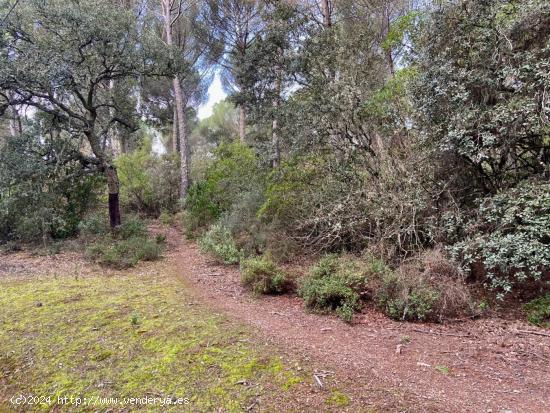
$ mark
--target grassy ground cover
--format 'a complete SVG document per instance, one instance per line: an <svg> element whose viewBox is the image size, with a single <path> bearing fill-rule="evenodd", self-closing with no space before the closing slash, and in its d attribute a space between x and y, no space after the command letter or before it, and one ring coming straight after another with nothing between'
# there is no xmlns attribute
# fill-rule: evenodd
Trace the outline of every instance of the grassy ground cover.
<svg viewBox="0 0 550 413"><path fill-rule="evenodd" d="M0 277L0 407L0 411L106 411L219 411L228 412L252 410L259 404L268 411L276 411L288 403L293 404L307 388L305 373L295 365L286 361L252 339L249 331L219 315L209 312L194 302L180 279L167 267L162 271L150 274L129 271L112 276L101 275L81 277L67 276L35 278L23 277ZM10 397L20 395L38 397L16 407Z"/></svg>

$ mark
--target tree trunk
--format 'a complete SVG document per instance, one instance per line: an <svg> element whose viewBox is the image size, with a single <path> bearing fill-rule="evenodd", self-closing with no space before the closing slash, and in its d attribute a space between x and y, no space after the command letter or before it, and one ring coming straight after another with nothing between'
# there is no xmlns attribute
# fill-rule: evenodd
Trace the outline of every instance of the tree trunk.
<svg viewBox="0 0 550 413"><path fill-rule="evenodd" d="M272 167L275 168L279 166L280 164L280 148L279 139L277 131L278 127L278 122L276 118L274 118L272 124L272 140L273 152Z"/></svg>
<svg viewBox="0 0 550 413"><path fill-rule="evenodd" d="M186 199L189 183L188 156L188 140L186 127L185 106L182 88L177 74L173 80L173 87L175 102L175 108L180 151L180 199ZM174 45L173 40L172 25L174 21L172 19L172 8L173 4L168 0L161 0L164 17L166 41L169 46Z"/></svg>
<svg viewBox="0 0 550 413"><path fill-rule="evenodd" d="M120 185L116 168L109 159L102 147L99 138L91 131L87 131L86 136L92 152L98 160L98 165L107 179L108 193L108 201L110 225L113 230L115 228L121 224L121 217L119 199L119 189ZM95 122L92 117L90 121L91 123Z"/></svg>
<svg viewBox="0 0 550 413"><path fill-rule="evenodd" d="M280 162L280 145L278 131L278 110L280 103L281 86L280 69L278 69L277 76L275 80L275 98L273 104L274 114L272 124L272 141L273 153L272 166L275 168L279 166Z"/></svg>
<svg viewBox="0 0 550 413"><path fill-rule="evenodd" d="M108 192L109 215L111 228L113 229L120 225L121 225L121 219L119 199L119 181L117 171L115 167L109 164L105 169L105 174L107 178Z"/></svg>
<svg viewBox="0 0 550 413"><path fill-rule="evenodd" d="M382 39L386 39L389 33L391 23L390 18L390 13L389 9L386 5L384 8L383 22L382 33ZM389 70L389 71L392 76L395 75L395 66L394 62L391 48L387 48L385 51L385 55Z"/></svg>
<svg viewBox="0 0 550 413"><path fill-rule="evenodd" d="M245 144L246 132L246 112L245 107L241 105L240 107L239 105L239 133L240 141Z"/></svg>
<svg viewBox="0 0 550 413"><path fill-rule="evenodd" d="M12 137L16 137L22 134L22 128L21 119L18 112L16 108L12 106L12 107L9 108L9 124L10 136Z"/></svg>
<svg viewBox="0 0 550 413"><path fill-rule="evenodd" d="M331 27L332 24L330 10L329 0L321 0L321 5L323 16L323 22L325 27Z"/></svg>
<svg viewBox="0 0 550 413"><path fill-rule="evenodd" d="M189 172L188 157L189 149L188 151L187 120L184 111L184 101L179 78L176 76L173 81L173 85L175 94L177 113L178 136L180 156L180 198L184 200L186 198L189 186Z"/></svg>
<svg viewBox="0 0 550 413"><path fill-rule="evenodd" d="M173 114L172 135L172 152L177 154L178 150L178 130L177 115L177 111L175 105L174 106Z"/></svg>

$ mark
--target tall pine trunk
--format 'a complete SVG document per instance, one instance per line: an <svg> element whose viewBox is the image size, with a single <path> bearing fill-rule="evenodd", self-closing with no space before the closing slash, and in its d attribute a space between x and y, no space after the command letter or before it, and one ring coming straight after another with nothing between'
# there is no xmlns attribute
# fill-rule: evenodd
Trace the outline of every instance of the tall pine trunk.
<svg viewBox="0 0 550 413"><path fill-rule="evenodd" d="M275 81L275 97L273 101L273 105L274 113L272 124L272 142L273 154L272 165L274 168L279 166L280 160L281 155L280 150L278 116L278 109L280 105L281 87L281 69L279 66L277 69L277 75ZM280 49L278 53L282 53Z"/></svg>
<svg viewBox="0 0 550 413"><path fill-rule="evenodd" d="M239 134L240 140L243 144L245 142L246 132L246 112L245 107L241 105L240 107L239 105Z"/></svg>
<svg viewBox="0 0 550 413"><path fill-rule="evenodd" d="M175 103L175 120L177 124L177 130L179 142L180 156L180 199L186 199L189 186L188 143L187 129L185 111L185 102L183 90L182 90L179 77L176 75L173 80L173 88ZM169 0L161 0L165 23L165 29L166 41L169 46L173 46L173 35L172 31L173 27L172 12L173 3Z"/></svg>
<svg viewBox="0 0 550 413"><path fill-rule="evenodd" d="M172 150L173 154L178 153L178 128L177 117L177 113L175 105L174 106L173 114L172 131L172 142L171 140L172 146Z"/></svg>
<svg viewBox="0 0 550 413"><path fill-rule="evenodd" d="M178 76L176 76L173 81L174 92L176 101L178 141L179 141L180 165L180 198L185 199L187 195L189 184L188 145L187 126L186 117L184 111L184 103L183 94Z"/></svg>

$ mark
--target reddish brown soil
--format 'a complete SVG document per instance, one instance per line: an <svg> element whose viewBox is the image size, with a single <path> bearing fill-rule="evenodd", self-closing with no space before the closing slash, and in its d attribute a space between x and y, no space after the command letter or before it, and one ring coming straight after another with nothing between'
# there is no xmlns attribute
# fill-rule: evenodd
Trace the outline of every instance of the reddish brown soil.
<svg viewBox="0 0 550 413"><path fill-rule="evenodd" d="M446 325L395 322L375 311L369 311L356 317L352 326L334 317L307 313L300 299L294 296L254 297L242 288L237 267L220 266L201 253L193 242L184 240L175 232L170 232L169 240L174 247L169 254L176 262L183 278L208 305L258 329L263 337L296 357L308 360L333 372L333 379L345 387L345 392L351 395L355 410L341 409L355 412L358 405L364 412L373 407L378 411L506 412L550 412L550 336L530 334L518 330L525 330L549 334L548 330L538 329L520 322L495 319L470 320Z"/></svg>

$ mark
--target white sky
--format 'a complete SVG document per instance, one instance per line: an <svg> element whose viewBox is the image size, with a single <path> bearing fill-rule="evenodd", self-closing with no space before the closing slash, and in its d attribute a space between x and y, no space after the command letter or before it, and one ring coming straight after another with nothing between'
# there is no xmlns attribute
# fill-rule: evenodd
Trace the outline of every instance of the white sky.
<svg viewBox="0 0 550 413"><path fill-rule="evenodd" d="M199 107L198 113L197 115L199 119L203 119L209 117L212 113L213 106L218 102L224 100L226 96L225 92L223 90L220 77L218 73L216 73L213 81L209 88L208 93L209 97L207 102Z"/></svg>

